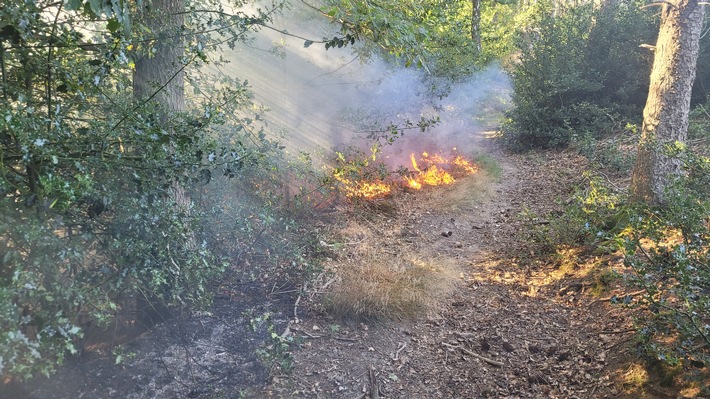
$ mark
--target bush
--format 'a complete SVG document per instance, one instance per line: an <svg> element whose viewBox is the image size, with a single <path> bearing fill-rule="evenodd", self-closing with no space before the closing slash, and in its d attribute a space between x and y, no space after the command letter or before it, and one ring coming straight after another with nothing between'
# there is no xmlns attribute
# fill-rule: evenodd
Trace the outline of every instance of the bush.
<svg viewBox="0 0 710 399"><path fill-rule="evenodd" d="M222 203L200 202L203 191L236 181L255 198L273 198L266 187L282 180L274 159L284 159L282 146L267 140L245 83L231 82L194 88L190 110L169 114L158 104L139 101L133 96L132 81L137 42L143 45L151 40L132 42L128 8L94 7L94 2L72 1L63 6L59 3L35 1L10 3L0 9L3 77L0 106L0 361L1 376L24 379L39 373L48 374L68 355L78 352L77 344L87 327L104 326L120 313L135 318L139 301L151 308L159 305L198 306L209 303L211 283L227 266L211 245L216 243L207 213ZM238 218L233 229L239 231L243 250L254 247L254 225L270 225L279 217L272 202ZM209 34L189 38L194 63L203 58ZM227 44L244 37L243 25L233 24L219 31L230 37ZM194 21L201 16L195 13L187 26L207 26L221 21ZM199 82L198 69L188 62L190 82ZM58 19L44 18L51 11ZM226 201L238 202L241 198L234 196ZM244 23L259 23L258 17Z"/></svg>
<svg viewBox="0 0 710 399"><path fill-rule="evenodd" d="M632 4L619 3L599 10L589 6L572 7L555 17L544 3L533 15L533 27L519 37L520 60L511 69L514 109L508 112L503 127L504 139L510 148L519 151L535 148L555 148L567 146L573 136L591 135L595 137L615 131L626 118L637 118L646 99L651 59L647 50L638 47L642 42L652 40L652 26L647 18Z"/></svg>
<svg viewBox="0 0 710 399"><path fill-rule="evenodd" d="M667 202L662 209L636 204L630 205L624 196L613 194L598 181L593 181L587 196L582 202L569 208L564 219L585 220L585 243L606 250L620 251L629 272L625 275L629 284L642 289L643 294L636 297L628 296L613 298L611 302L634 308L639 341L639 350L655 362L660 362L668 366L685 368L684 376L693 378L696 373L707 377L707 368L710 364L710 252L707 247L710 240L710 158L681 151L676 153L683 161L685 173L667 191Z"/></svg>
<svg viewBox="0 0 710 399"><path fill-rule="evenodd" d="M669 190L667 206L660 211L641 207L631 219L626 234L622 235L625 263L635 271L634 282L647 292L637 304L643 310L642 317L637 320L643 352L670 365L680 364L706 367L710 365L710 254L708 247L710 236L710 159L686 155L684 160L688 176L680 180Z"/></svg>

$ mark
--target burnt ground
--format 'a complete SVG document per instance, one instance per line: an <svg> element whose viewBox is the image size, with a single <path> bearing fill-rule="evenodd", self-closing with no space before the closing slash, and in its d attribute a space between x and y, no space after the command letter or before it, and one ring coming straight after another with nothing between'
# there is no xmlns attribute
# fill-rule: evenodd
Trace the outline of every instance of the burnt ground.
<svg viewBox="0 0 710 399"><path fill-rule="evenodd" d="M337 274L322 273L302 290L300 296L273 294L273 287L260 283L243 283L234 276L224 280L209 311L180 315L121 345L122 363L115 364L116 354L107 349L85 350L82 357L70 360L52 379L38 379L3 397L54 398L522 398L556 398L677 397L663 389L629 383L632 371L630 320L624 309L611 306L607 297L622 288L612 284L596 296L590 295L596 280L573 253L565 264L558 259L566 252L559 249L555 262L541 259L535 233L557 217L576 186L584 184L582 158L568 153L550 153L521 156L506 155L487 147L500 166L500 177L480 173L460 181L454 186L398 195L381 206L340 210L345 217L341 224L329 226L347 245L333 249L329 263L335 265L357 252L357 246L381 247L396 257L414 249L420 253L430 253L451 271L453 283L412 316L360 320L335 316L327 310L328 290L337 284ZM346 228L349 219L363 222L364 228L356 231ZM615 268L613 257L607 266Z"/></svg>
<svg viewBox="0 0 710 399"><path fill-rule="evenodd" d="M269 372L257 355L257 350L263 346L271 328L285 322L279 315L278 309L283 306L285 298L271 297L263 284L245 283L233 274L219 287L210 310L178 315L131 339L119 339L113 342L109 339L86 347L80 357L70 359L49 379L38 377L13 392L0 392L0 397L41 399L60 398L167 398L257 397L269 380ZM117 363L118 355L122 359Z"/></svg>

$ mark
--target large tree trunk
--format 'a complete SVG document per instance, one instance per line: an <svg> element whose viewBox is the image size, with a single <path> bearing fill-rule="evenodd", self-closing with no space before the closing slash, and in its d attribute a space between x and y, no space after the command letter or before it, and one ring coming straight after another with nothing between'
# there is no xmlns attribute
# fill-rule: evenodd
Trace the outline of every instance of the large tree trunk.
<svg viewBox="0 0 710 399"><path fill-rule="evenodd" d="M171 125L170 114L185 111L184 88L184 47L183 30L185 6L184 0L153 0L145 3L149 5L141 14L141 22L149 29L155 41L145 46L141 57L137 60L133 78L133 90L137 101L152 101L158 104L161 109L160 119L168 129ZM136 307L138 320L144 327L148 328L172 316L170 310L155 293L143 291L137 294ZM171 194L176 204L185 212L189 212L191 200L179 183L173 183Z"/></svg>
<svg viewBox="0 0 710 399"><path fill-rule="evenodd" d="M686 140L692 86L696 72L700 36L704 14L704 6L699 4L697 0L672 0L663 2L658 40L655 49L655 56L651 74L649 94L645 108L639 149L632 176L631 191L632 199L654 205L662 205L664 201L664 192L674 178L681 173L679 159L667 155L663 151L664 146Z"/></svg>
<svg viewBox="0 0 710 399"><path fill-rule="evenodd" d="M145 49L151 54L144 52L142 56L137 60L133 80L134 95L140 100L144 100L157 93L153 99L165 107L167 111L179 112L184 110L185 106L184 97L183 62L184 49L183 30L185 6L184 0L152 0L148 9L144 11L142 21L152 32L152 36L156 39L152 46Z"/></svg>

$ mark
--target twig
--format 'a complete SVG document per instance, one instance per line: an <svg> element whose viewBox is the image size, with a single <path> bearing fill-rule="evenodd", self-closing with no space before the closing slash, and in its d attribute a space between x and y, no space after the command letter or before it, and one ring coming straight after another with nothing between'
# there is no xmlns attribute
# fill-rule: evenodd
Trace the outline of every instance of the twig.
<svg viewBox="0 0 710 399"><path fill-rule="evenodd" d="M624 329L626 330L614 331L604 331L598 332L598 334L603 335L622 334L630 332L634 332L637 330L635 329Z"/></svg>
<svg viewBox="0 0 710 399"><path fill-rule="evenodd" d="M334 335L333 339L341 341L350 342L358 342L357 339L348 338L340 337L335 337Z"/></svg>
<svg viewBox="0 0 710 399"><path fill-rule="evenodd" d="M622 191L622 189L611 180L608 175L607 175L603 172L601 170L597 170L597 173L601 174L607 181L617 192ZM599 162L600 167L604 168L604 165Z"/></svg>
<svg viewBox="0 0 710 399"><path fill-rule="evenodd" d="M299 294L294 304L293 312L295 320L298 320L297 308L299 303L301 299L301 295Z"/></svg>
<svg viewBox="0 0 710 399"><path fill-rule="evenodd" d="M372 365L370 365L369 368L370 390L369 388L370 398L373 399L379 399L379 385L375 373L374 369Z"/></svg>
<svg viewBox="0 0 710 399"><path fill-rule="evenodd" d="M393 357L393 361L394 359L395 361L399 359L399 353L407 347L406 341L405 343L402 343L401 347L396 351Z"/></svg>
<svg viewBox="0 0 710 399"><path fill-rule="evenodd" d="M458 349L467 354L474 357L479 359L487 363L497 367L503 367L504 363L485 357L471 351L460 346L456 345L449 344L445 342L442 342L442 346L443 345L450 348Z"/></svg>
<svg viewBox="0 0 710 399"><path fill-rule="evenodd" d="M604 298L597 299L591 302L590 302L588 306L590 306L598 302L606 302L610 301L615 297L619 297L619 295L613 295L608 297ZM643 293L646 292L646 288L641 290L636 291L626 294L625 294L621 297L626 296L635 296Z"/></svg>
<svg viewBox="0 0 710 399"><path fill-rule="evenodd" d="M698 106L709 119L710 117L710 113L708 113L708 112L702 105L698 105Z"/></svg>
<svg viewBox="0 0 710 399"><path fill-rule="evenodd" d="M315 335L311 334L306 331L292 326L291 329L305 335L309 338L314 339L321 338L324 336L320 335Z"/></svg>
<svg viewBox="0 0 710 399"><path fill-rule="evenodd" d="M673 8L677 9L677 6L667 1L655 1L657 2L653 2L640 7L638 8L641 9L641 10L655 6L660 6L665 4L668 5Z"/></svg>

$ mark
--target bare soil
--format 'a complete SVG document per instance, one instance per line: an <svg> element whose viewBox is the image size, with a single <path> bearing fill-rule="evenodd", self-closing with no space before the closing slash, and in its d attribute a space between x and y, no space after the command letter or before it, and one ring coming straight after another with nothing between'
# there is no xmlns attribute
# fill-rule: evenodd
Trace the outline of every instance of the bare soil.
<svg viewBox="0 0 710 399"><path fill-rule="evenodd" d="M518 156L498 152L492 143L482 143L484 151L496 158L502 172L496 178L481 172L450 187L401 194L376 206L342 209L342 223L328 227L346 241L344 247L333 247L329 263L337 265L362 246L385 248L396 257L412 250L432 254L432 259L446 259L455 283L413 316L358 319L334 316L327 306L329 289L337 284L337 276L325 272L301 290L287 290L281 295L270 284L243 282L235 273L220 285L211 311L181 315L120 346L125 359L117 365L110 349L90 350L67 364L52 379L38 379L0 395L9 398L387 398L558 398L677 397L675 392L634 381L630 318L624 309L610 306L607 296L622 288L611 285L597 297L590 295L596 280L572 254L564 269L559 259L553 262L540 257L533 233L556 218L577 185L583 184L584 159L568 153L549 153ZM348 230L348 221L364 221L365 232ZM278 345L279 337L292 341L285 353ZM608 259L610 268L618 259Z"/></svg>

